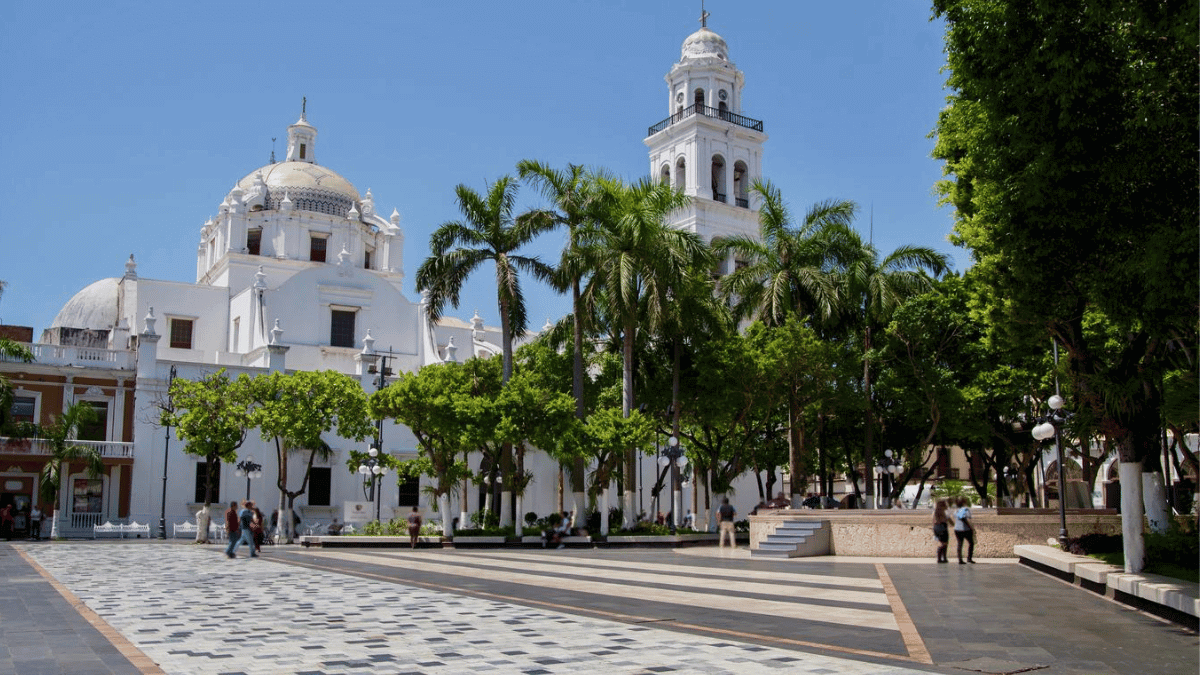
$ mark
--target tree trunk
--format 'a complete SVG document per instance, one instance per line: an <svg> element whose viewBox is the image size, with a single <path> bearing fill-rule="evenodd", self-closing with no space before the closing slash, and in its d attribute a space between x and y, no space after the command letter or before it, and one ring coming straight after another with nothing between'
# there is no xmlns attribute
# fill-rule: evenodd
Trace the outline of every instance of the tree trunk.
<svg viewBox="0 0 1200 675"><path fill-rule="evenodd" d="M451 519L447 517L450 510L450 499L448 493L444 493L438 495L439 510L442 515L442 536L449 537L453 535Z"/></svg>
<svg viewBox="0 0 1200 675"><path fill-rule="evenodd" d="M794 391L788 391L788 439L791 506L794 510L802 507L803 496L800 491L802 463L801 454L803 450L802 413Z"/></svg>
<svg viewBox="0 0 1200 675"><path fill-rule="evenodd" d="M606 485L601 491L600 508L600 532L601 536L607 536L609 532L609 508L608 503L609 499L609 489Z"/></svg>
<svg viewBox="0 0 1200 675"><path fill-rule="evenodd" d="M1118 468L1121 485L1121 514L1125 573L1141 573L1145 565L1145 551L1143 531L1143 523L1144 517L1142 495L1142 477L1141 462L1129 462L1121 461Z"/></svg>
<svg viewBox="0 0 1200 675"><path fill-rule="evenodd" d="M873 477L874 457L874 421L869 353L871 346L871 328L868 321L865 331L864 344L864 364L863 387L865 402L865 429L863 454L866 491L868 495L867 499L866 508L873 508L874 482Z"/></svg>
<svg viewBox="0 0 1200 675"><path fill-rule="evenodd" d="M622 415L626 418L630 417L633 407L633 355L635 327L626 324L624 331L623 343ZM622 525L627 528L632 526L634 515L634 496L636 489L636 450L632 447L625 450L622 510Z"/></svg>
<svg viewBox="0 0 1200 675"><path fill-rule="evenodd" d="M1151 531L1158 533L1164 533L1169 529L1171 514L1171 510L1168 504L1167 495L1163 474L1159 471L1143 471L1140 476L1143 503L1148 524Z"/></svg>

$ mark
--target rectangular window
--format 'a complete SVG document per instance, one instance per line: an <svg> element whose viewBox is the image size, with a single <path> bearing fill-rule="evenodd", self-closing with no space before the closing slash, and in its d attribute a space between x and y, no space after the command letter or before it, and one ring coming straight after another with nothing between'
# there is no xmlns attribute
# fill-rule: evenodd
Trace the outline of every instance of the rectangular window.
<svg viewBox="0 0 1200 675"><path fill-rule="evenodd" d="M108 415L108 402L102 401L85 401L83 402L91 406L95 412L93 420L83 425L78 428L77 436L79 440L98 441L107 441Z"/></svg>
<svg viewBox="0 0 1200 675"><path fill-rule="evenodd" d="M204 491L208 474L208 464L205 462L196 463L195 493L194 491L195 503L206 503ZM211 490L210 488L208 503L219 503L220 487L220 464L215 464L213 472Z"/></svg>
<svg viewBox="0 0 1200 675"><path fill-rule="evenodd" d="M74 479L72 493L72 505L74 513L102 513L102 479Z"/></svg>
<svg viewBox="0 0 1200 675"><path fill-rule="evenodd" d="M35 421L36 405L36 400L34 397L22 396L14 396L11 411L11 419L15 422L26 422L31 423Z"/></svg>
<svg viewBox="0 0 1200 675"><path fill-rule="evenodd" d="M299 158L302 160L306 159L306 144L302 143L300 145Z"/></svg>
<svg viewBox="0 0 1200 675"><path fill-rule="evenodd" d="M172 318L170 321L170 347L178 349L192 349L193 327L194 320L189 319L182 319Z"/></svg>
<svg viewBox="0 0 1200 675"><path fill-rule="evenodd" d="M364 269L371 269L372 267L373 249L366 249L364 255Z"/></svg>
<svg viewBox="0 0 1200 675"><path fill-rule="evenodd" d="M326 506L330 505L331 490L331 469L326 467L312 467L309 479L309 497L308 504L314 506Z"/></svg>
<svg viewBox="0 0 1200 675"><path fill-rule="evenodd" d="M326 262L327 243L327 237L310 237L310 261L319 262Z"/></svg>
<svg viewBox="0 0 1200 675"><path fill-rule="evenodd" d="M355 347L355 319L356 313L353 311L331 310L331 319L330 344L336 347Z"/></svg>
<svg viewBox="0 0 1200 675"><path fill-rule="evenodd" d="M407 479L399 484L399 499L398 506L403 507L408 507L419 506L419 499L420 491L419 478L416 477L406 478Z"/></svg>
<svg viewBox="0 0 1200 675"><path fill-rule="evenodd" d="M247 234L247 252L251 255L260 255L262 231L261 229L250 229Z"/></svg>

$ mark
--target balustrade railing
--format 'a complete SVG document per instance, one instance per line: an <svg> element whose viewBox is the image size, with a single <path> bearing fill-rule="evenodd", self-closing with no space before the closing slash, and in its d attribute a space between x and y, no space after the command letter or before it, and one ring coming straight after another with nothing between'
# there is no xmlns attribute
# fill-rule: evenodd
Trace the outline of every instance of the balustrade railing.
<svg viewBox="0 0 1200 675"><path fill-rule="evenodd" d="M726 203L727 199L727 195L720 193L714 193L714 200L719 202Z"/></svg>
<svg viewBox="0 0 1200 675"><path fill-rule="evenodd" d="M96 525L100 525L102 513L71 513L71 518L70 527L73 529L90 529Z"/></svg>
<svg viewBox="0 0 1200 675"><path fill-rule="evenodd" d="M745 198L739 198L741 197L735 199L736 207L749 208L749 200Z"/></svg>
<svg viewBox="0 0 1200 675"><path fill-rule="evenodd" d="M649 127L648 136L656 134L669 126L694 115L701 115L710 118L724 120L742 127L761 132L765 129L762 121L751 118L724 110L707 106L698 103L681 110L656 124Z"/></svg>
<svg viewBox="0 0 1200 675"><path fill-rule="evenodd" d="M53 449L49 442L44 439L36 438L23 439L19 438L0 437L0 454L43 456L53 455ZM69 445L96 448L102 458L115 458L132 459L134 455L134 443L124 442L73 440L68 440Z"/></svg>
<svg viewBox="0 0 1200 675"><path fill-rule="evenodd" d="M69 346L35 343L22 344L31 350L36 363L47 365L73 365L128 370L134 369L134 353L127 350L113 350L101 348ZM17 362L17 359L0 356L0 361Z"/></svg>

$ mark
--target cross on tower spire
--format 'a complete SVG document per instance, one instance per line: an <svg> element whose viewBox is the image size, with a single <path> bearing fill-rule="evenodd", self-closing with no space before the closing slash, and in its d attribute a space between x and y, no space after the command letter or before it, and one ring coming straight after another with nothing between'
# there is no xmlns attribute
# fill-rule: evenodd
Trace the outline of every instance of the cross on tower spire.
<svg viewBox="0 0 1200 675"><path fill-rule="evenodd" d="M704 9L704 4L703 0L701 0L702 10L700 21L702 25L702 29L707 27L707 19L711 14Z"/></svg>
<svg viewBox="0 0 1200 675"><path fill-rule="evenodd" d="M302 110L301 119L306 121L306 96L302 98Z"/></svg>

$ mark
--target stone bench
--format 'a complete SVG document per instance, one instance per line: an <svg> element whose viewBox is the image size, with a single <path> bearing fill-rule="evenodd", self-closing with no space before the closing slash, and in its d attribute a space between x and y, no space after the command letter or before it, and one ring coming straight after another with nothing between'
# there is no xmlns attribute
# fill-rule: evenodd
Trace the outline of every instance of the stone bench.
<svg viewBox="0 0 1200 675"><path fill-rule="evenodd" d="M1126 574L1121 567L1102 563L1092 558L1070 554L1053 547L1036 545L1016 545L1014 551L1021 563L1068 581L1081 587L1180 624L1188 626L1194 630L1200 627L1200 584L1148 573Z"/></svg>
<svg viewBox="0 0 1200 675"><path fill-rule="evenodd" d="M586 545L591 544L591 537L586 535L573 535L561 537L560 542L565 545ZM544 542L540 535L526 535L521 537L521 544L533 544L540 545Z"/></svg>

